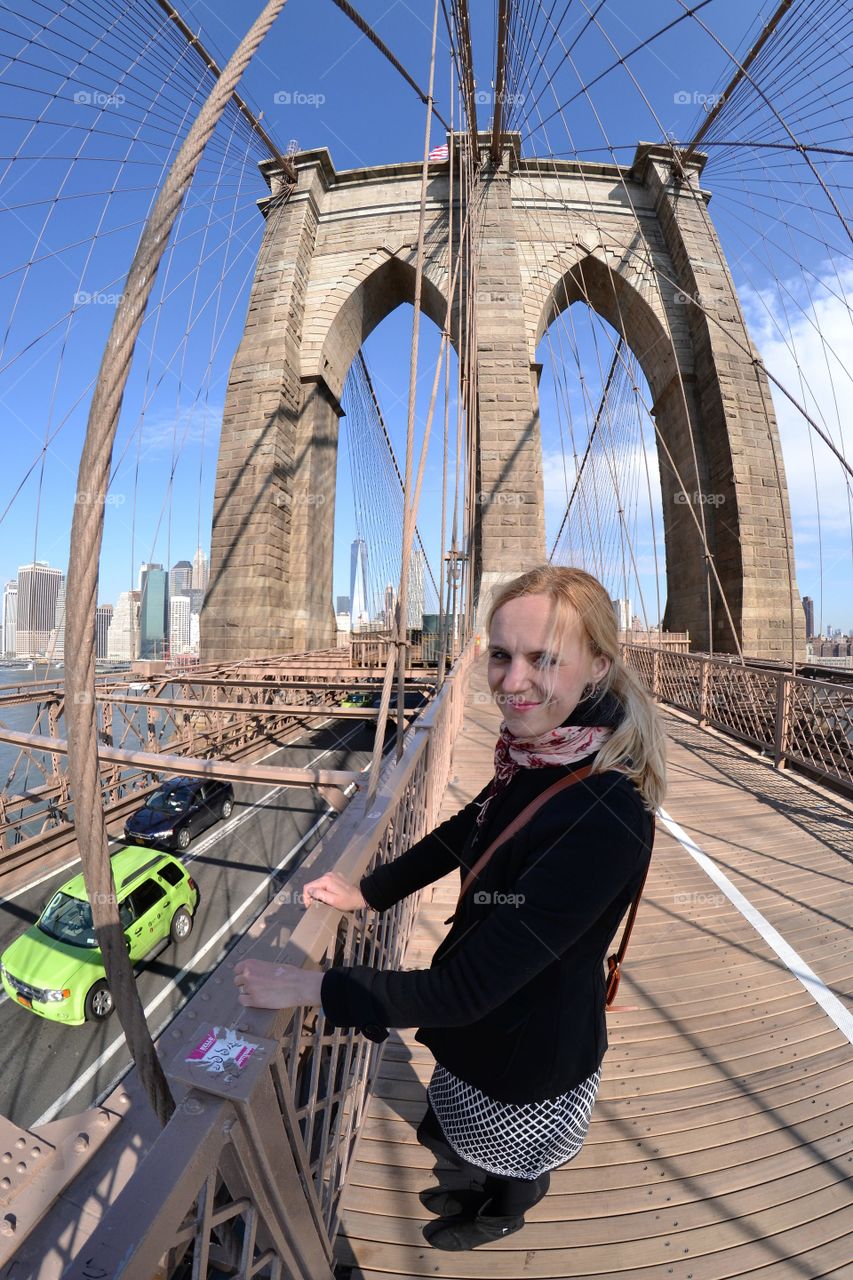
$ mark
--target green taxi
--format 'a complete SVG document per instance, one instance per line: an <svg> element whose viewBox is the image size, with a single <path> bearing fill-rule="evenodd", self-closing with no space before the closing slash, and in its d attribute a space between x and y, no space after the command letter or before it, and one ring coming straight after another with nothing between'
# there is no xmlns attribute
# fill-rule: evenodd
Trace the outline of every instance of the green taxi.
<svg viewBox="0 0 853 1280"><path fill-rule="evenodd" d="M96 938L88 896L82 872L56 890L35 924L8 946L0 958L0 978L10 1000L49 1020L75 1025L107 1019L114 1007ZM170 854L132 845L117 852L111 860L121 922L131 962L135 964L168 940L178 943L190 935L199 898L198 887L181 862Z"/></svg>

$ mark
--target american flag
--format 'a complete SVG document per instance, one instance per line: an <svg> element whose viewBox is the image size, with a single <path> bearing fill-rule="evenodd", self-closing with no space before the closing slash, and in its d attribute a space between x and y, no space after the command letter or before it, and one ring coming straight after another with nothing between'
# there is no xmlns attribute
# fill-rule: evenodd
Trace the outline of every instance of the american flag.
<svg viewBox="0 0 853 1280"><path fill-rule="evenodd" d="M446 143L433 148L429 153L428 158L431 161L440 161L448 159L448 144Z"/></svg>

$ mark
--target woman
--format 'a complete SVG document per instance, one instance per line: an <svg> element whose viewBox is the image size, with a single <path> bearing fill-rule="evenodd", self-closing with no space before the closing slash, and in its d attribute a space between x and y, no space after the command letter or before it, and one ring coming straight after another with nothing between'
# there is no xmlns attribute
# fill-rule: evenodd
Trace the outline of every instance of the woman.
<svg viewBox="0 0 853 1280"><path fill-rule="evenodd" d="M356 1026L372 1039L385 1039L388 1027L418 1026L417 1037L437 1058L418 1140L463 1171L454 1181L421 1194L421 1201L441 1216L423 1229L429 1243L443 1250L470 1249L520 1230L525 1212L548 1192L550 1170L576 1157L586 1136L606 1048L604 960L620 920L642 881L651 855L652 817L665 791L665 739L652 698L620 659L616 618L608 594L597 580L581 570L541 565L498 590L489 613L488 681L504 717L495 753L495 776L475 800L396 859L377 867L354 887L333 871L305 885L306 897L347 911L368 907L381 911L459 867L464 878L480 856L533 799L561 778L574 778L493 853L459 903L453 924L427 970L383 971L364 966L339 966L318 974L246 959L234 969L243 1004L270 1008L319 1003L333 1025Z"/></svg>

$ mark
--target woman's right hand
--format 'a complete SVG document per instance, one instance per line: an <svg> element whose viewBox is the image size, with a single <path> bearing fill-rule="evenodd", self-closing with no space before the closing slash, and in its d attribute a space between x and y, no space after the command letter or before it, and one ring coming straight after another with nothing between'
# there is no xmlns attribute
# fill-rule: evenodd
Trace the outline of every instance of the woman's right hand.
<svg viewBox="0 0 853 1280"><path fill-rule="evenodd" d="M369 906L358 887L345 880L339 873L333 871L327 873L315 880L306 883L303 888L306 908L311 906L315 901L325 903L345 912L354 911Z"/></svg>

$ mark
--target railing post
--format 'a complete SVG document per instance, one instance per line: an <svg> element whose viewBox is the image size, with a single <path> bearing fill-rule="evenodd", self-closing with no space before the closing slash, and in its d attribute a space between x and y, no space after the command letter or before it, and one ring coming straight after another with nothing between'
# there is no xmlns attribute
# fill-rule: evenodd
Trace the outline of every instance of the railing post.
<svg viewBox="0 0 853 1280"><path fill-rule="evenodd" d="M700 680L698 722L699 727L704 727L707 721L708 699L708 691L710 675L710 665L707 658L703 657L700 660Z"/></svg>
<svg viewBox="0 0 853 1280"><path fill-rule="evenodd" d="M660 666L660 650L654 649L652 657L652 690L653 697L658 698L660 689L660 674L659 670Z"/></svg>
<svg viewBox="0 0 853 1280"><path fill-rule="evenodd" d="M777 678L776 691L774 761L774 766L780 769L785 768L790 731L790 679L785 675L780 674Z"/></svg>

